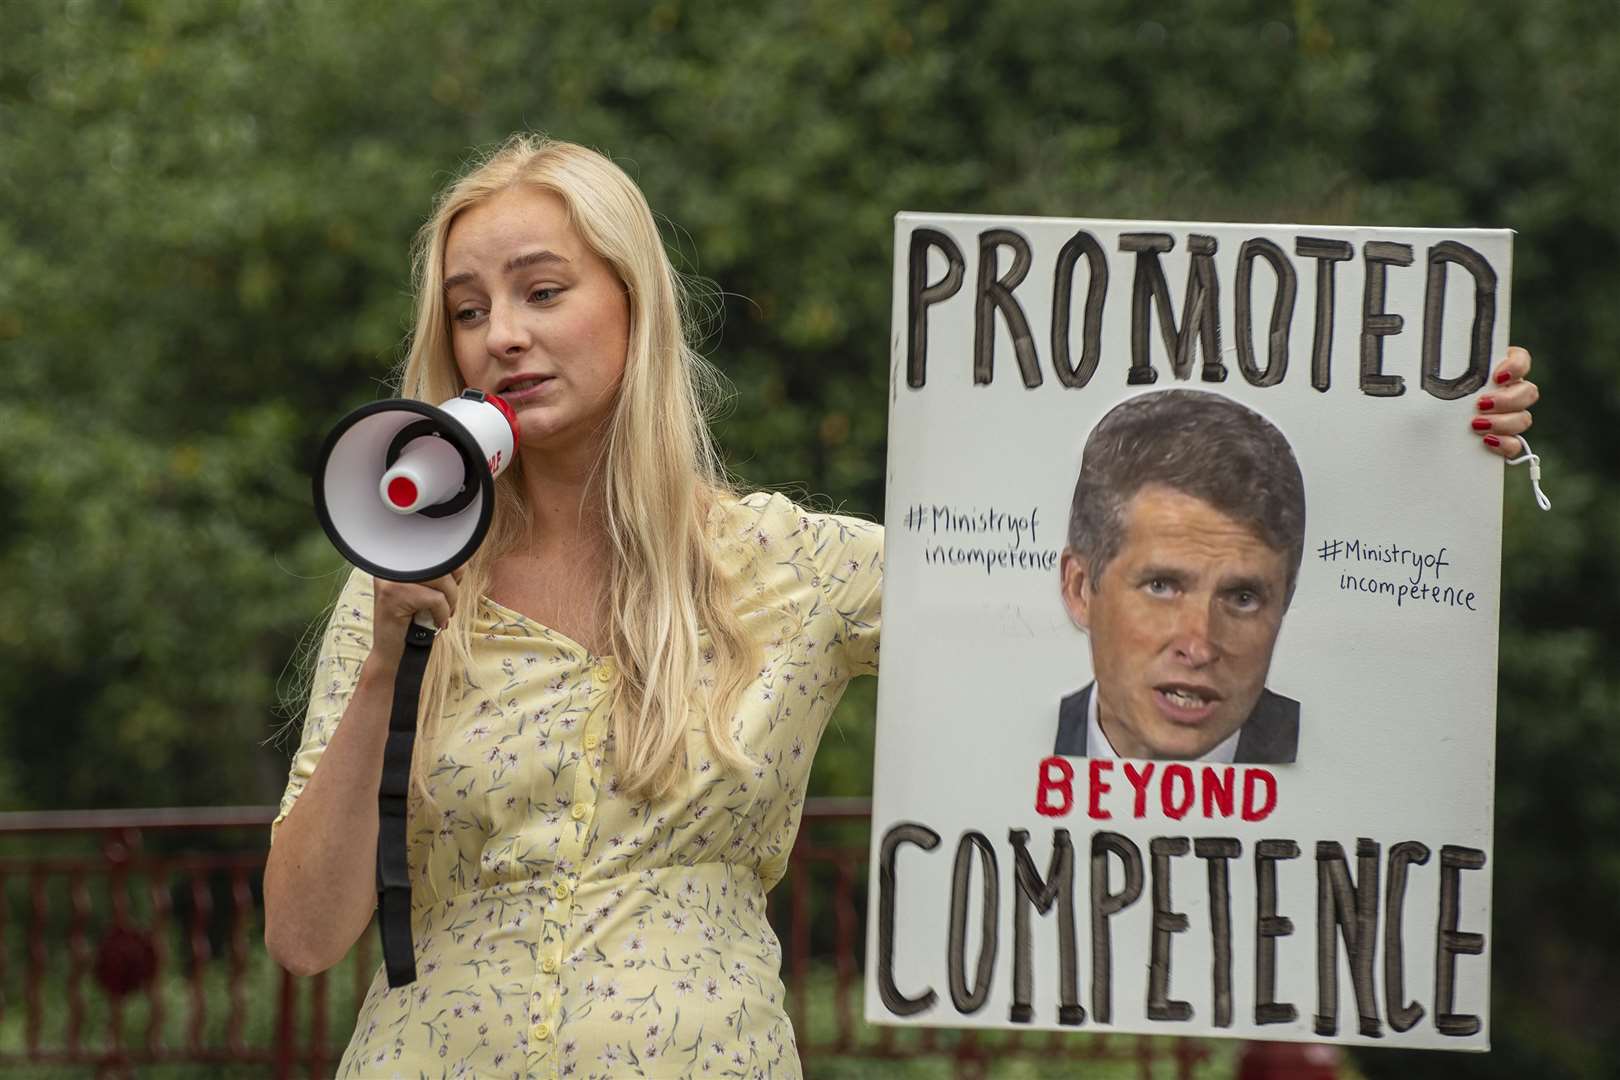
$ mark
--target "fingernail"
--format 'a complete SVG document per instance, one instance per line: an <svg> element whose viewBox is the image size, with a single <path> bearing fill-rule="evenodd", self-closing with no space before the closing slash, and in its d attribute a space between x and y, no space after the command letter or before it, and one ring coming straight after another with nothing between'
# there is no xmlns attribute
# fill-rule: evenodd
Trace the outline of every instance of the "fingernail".
<svg viewBox="0 0 1620 1080"><path fill-rule="evenodd" d="M1472 420L1472 426L1475 430L1484 431L1489 431L1493 423L1489 418L1479 417Z"/></svg>
<svg viewBox="0 0 1620 1080"><path fill-rule="evenodd" d="M1482 412L1491 410L1494 406L1494 401L1492 397L1488 396L1483 396L1478 399L1477 404L1478 410Z"/></svg>
<svg viewBox="0 0 1620 1080"><path fill-rule="evenodd" d="M1502 444L1499 437L1493 434L1487 434L1483 440L1486 445L1492 447L1498 447Z"/></svg>
<svg viewBox="0 0 1620 1080"><path fill-rule="evenodd" d="M1496 373L1495 382L1499 384L1504 384L1510 381L1512 377L1511 372L1505 369Z"/></svg>

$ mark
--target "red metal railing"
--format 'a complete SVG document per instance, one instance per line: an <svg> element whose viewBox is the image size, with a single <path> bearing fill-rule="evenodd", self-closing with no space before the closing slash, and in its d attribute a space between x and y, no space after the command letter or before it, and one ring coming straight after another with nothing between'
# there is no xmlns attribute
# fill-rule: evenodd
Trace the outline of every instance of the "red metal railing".
<svg viewBox="0 0 1620 1080"><path fill-rule="evenodd" d="M154 1063L263 1065L275 1077L331 1075L377 963L374 931L367 929L343 964L324 974L298 979L273 964L263 950L262 874L273 807L0 814L0 1073L53 1064L89 1066L104 1077L130 1076L135 1067ZM865 800L810 800L786 880L772 897L772 918L783 941L790 1010L808 1076L837 1076L848 1061L930 1058L950 1061L957 1077L986 1076L993 1061L1021 1058L1047 1061L1136 1063L1139 1076L1188 1078L1211 1071L1212 1052L1199 1041L1053 1033L977 1033L869 1026L859 1015L869 808Z"/></svg>

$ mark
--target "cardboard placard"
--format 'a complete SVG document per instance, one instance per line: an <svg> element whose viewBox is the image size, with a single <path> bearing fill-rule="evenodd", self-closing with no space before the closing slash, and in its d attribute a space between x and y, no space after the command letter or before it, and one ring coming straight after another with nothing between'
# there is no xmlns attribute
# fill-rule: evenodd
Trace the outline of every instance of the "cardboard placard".
<svg viewBox="0 0 1620 1080"><path fill-rule="evenodd" d="M1502 468L1469 431L1491 365L1506 352L1511 270L1510 232L898 215L896 225L882 677L879 690L866 1012L872 1022L1233 1037L1486 1050Z"/></svg>

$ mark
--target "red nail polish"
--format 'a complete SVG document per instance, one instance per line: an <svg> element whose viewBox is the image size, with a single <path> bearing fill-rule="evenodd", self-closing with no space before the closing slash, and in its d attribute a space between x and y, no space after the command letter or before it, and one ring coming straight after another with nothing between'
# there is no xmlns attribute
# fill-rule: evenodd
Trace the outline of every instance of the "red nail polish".
<svg viewBox="0 0 1620 1080"><path fill-rule="evenodd" d="M1488 434L1483 439L1484 443L1491 447L1498 447L1502 444L1499 437L1493 434Z"/></svg>
<svg viewBox="0 0 1620 1080"><path fill-rule="evenodd" d="M1507 370L1502 370L1497 373L1495 377L1495 382L1499 384L1505 384L1511 380L1512 376L1511 372Z"/></svg>
<svg viewBox="0 0 1620 1080"><path fill-rule="evenodd" d="M1488 396L1483 396L1477 400L1477 409L1482 412L1491 410L1494 406L1494 401L1492 397Z"/></svg>
<svg viewBox="0 0 1620 1080"><path fill-rule="evenodd" d="M1489 431L1493 423L1490 419L1482 417L1477 417L1472 422L1472 426L1475 430L1482 431Z"/></svg>

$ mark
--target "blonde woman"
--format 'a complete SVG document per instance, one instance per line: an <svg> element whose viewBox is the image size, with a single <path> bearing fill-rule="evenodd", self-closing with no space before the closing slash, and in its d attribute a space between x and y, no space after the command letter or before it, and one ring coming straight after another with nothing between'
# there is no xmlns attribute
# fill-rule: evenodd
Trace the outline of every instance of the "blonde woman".
<svg viewBox="0 0 1620 1080"><path fill-rule="evenodd" d="M739 496L727 486L702 416L710 371L683 336L681 290L642 194L608 159L576 145L516 136L446 191L418 240L416 323L400 391L436 403L469 386L504 396L522 429L520 459L501 477L491 535L463 572L415 586L351 575L329 623L317 663L304 735L275 824L265 879L268 950L291 972L309 975L337 964L367 926L375 905L377 797L392 689L408 621L427 610L443 629L426 677L412 779L409 837L417 982L393 991L379 969L338 1072L340 1076L612 1077L797 1076L800 1072L779 975L780 947L765 918L765 894L785 872L817 742L849 679L877 669L882 530L868 522L805 512L780 496ZM1505 453L1529 421L1528 355L1517 349L1502 366L1491 433Z"/></svg>
<svg viewBox="0 0 1620 1080"><path fill-rule="evenodd" d="M470 386L503 395L519 417L521 457L502 477L491 536L461 574L417 586L351 575L324 638L303 738L275 826L266 874L267 947L292 972L320 972L340 960L367 926L375 904L376 799L394 675L412 613L427 610L443 628L425 683L408 821L418 981L394 991L378 973L338 1075L588 1076L797 1075L798 1064L779 977L779 945L765 918L765 893L784 873L817 740L848 679L876 668L882 530L866 522L804 513L780 496L738 497L727 487L701 414L709 370L683 337L680 291L646 202L629 178L599 154L567 144L517 137L447 191L418 241L418 318L402 380L404 395L437 403Z"/></svg>

